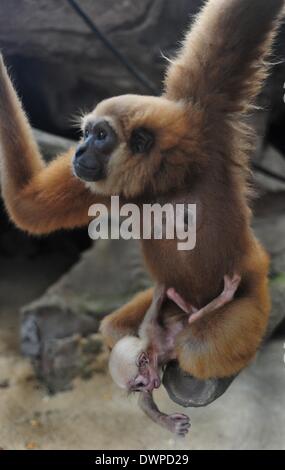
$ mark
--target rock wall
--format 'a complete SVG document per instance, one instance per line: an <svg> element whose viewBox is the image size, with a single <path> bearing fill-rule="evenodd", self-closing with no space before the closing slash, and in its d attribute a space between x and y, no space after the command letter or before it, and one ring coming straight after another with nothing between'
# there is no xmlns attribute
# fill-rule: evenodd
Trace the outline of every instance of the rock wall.
<svg viewBox="0 0 285 470"><path fill-rule="evenodd" d="M135 92L148 93L105 47L76 14L67 1L47 0L2 0L0 4L0 47L12 69L18 89L34 126L46 130L65 135L75 136L71 126L71 119L81 110L91 109L101 99L118 94ZM165 69L167 64L162 54L172 57L191 19L203 4L203 0L80 0L80 5L123 55L141 71L160 90ZM259 126L261 130L273 124L274 128L271 133L274 140L279 140L280 120L284 122L283 87L285 72L284 64L280 63L274 67L274 72L266 90L263 102L267 107L267 113L263 114ZM285 35L284 27L276 46L277 60L285 57L284 41Z"/></svg>
<svg viewBox="0 0 285 470"><path fill-rule="evenodd" d="M113 55L109 52L76 14L67 1L47 0L26 0L21 2L17 0L1 1L0 10L0 47L12 68L19 88L34 125L44 129L64 133L70 132L70 117L80 109L91 108L98 101L109 96L130 92L147 92L124 68ZM166 63L161 54L171 55L188 23L190 15L197 10L202 0L81 0L80 4L122 54L150 79L159 90Z"/></svg>

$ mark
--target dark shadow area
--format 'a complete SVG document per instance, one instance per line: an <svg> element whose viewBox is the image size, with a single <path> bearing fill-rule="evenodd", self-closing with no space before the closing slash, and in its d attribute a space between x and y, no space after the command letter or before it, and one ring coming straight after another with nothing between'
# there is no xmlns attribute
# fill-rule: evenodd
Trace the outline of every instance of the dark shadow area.
<svg viewBox="0 0 285 470"><path fill-rule="evenodd" d="M0 328L4 321L7 330L7 323L14 333L17 326L19 309L24 305L41 296L49 286L53 284L58 278L70 269L78 260L82 251L92 245L86 230L76 230L68 232L61 232L47 237L32 237L15 228L8 219L1 201L0 206ZM15 341L13 334L10 340Z"/></svg>

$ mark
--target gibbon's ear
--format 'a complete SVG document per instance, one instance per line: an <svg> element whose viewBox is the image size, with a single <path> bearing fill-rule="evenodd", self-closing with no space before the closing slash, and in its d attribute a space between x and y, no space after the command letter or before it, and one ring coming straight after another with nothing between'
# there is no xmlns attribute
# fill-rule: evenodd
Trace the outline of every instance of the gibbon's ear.
<svg viewBox="0 0 285 470"><path fill-rule="evenodd" d="M193 104L197 103L206 109L224 113L246 112L257 95L266 76L267 68L265 60L271 51L272 42L275 36L284 5L284 0L209 0L198 15L186 37L178 57L172 62L168 70L165 83L165 91L168 98L175 100L190 100Z"/></svg>

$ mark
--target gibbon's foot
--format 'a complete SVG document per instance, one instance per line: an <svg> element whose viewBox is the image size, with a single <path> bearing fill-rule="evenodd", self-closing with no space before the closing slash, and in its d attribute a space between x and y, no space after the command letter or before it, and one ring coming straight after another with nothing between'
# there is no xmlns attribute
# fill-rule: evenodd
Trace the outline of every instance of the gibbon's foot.
<svg viewBox="0 0 285 470"><path fill-rule="evenodd" d="M190 420L189 417L183 414L175 413L177 414L167 415L161 415L159 420L159 424L160 424L171 432L181 437L185 437L187 433L188 433L191 426Z"/></svg>
<svg viewBox="0 0 285 470"><path fill-rule="evenodd" d="M221 295L222 296L224 300L224 304L232 300L233 300L235 294L240 284L241 280L241 276L234 274L234 275L231 279L229 276L225 276L224 279L224 289Z"/></svg>
<svg viewBox="0 0 285 470"><path fill-rule="evenodd" d="M190 316L188 322L189 324L193 324L196 321L201 318L205 315L223 306L232 301L237 290L240 284L241 278L239 275L235 274L232 278L227 275L224 278L224 288L221 294L215 299L207 305L201 309Z"/></svg>
<svg viewBox="0 0 285 470"><path fill-rule="evenodd" d="M174 288L169 288L166 293L166 296L176 304L182 310L186 313L191 315L195 313L199 311L189 303L186 302L177 292Z"/></svg>
<svg viewBox="0 0 285 470"><path fill-rule="evenodd" d="M221 294L202 309L198 310L190 304L189 304L177 293L175 289L171 288L167 290L167 297L173 301L186 313L190 315L187 323L192 324L196 321L201 318L205 315L223 306L232 301L237 290L240 284L241 278L239 275L235 274L232 278L227 275L224 278L224 288Z"/></svg>

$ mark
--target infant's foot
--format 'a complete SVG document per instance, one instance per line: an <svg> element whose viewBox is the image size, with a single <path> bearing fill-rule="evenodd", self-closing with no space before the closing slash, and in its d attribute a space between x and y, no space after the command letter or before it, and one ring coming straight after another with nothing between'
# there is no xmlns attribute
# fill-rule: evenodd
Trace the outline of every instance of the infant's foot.
<svg viewBox="0 0 285 470"><path fill-rule="evenodd" d="M174 288L169 288L166 293L167 297L171 300L183 311L188 314L191 314L197 311L193 306L185 301L177 292Z"/></svg>
<svg viewBox="0 0 285 470"><path fill-rule="evenodd" d="M231 302L229 301L233 300L235 294L240 284L241 280L241 276L235 274L231 279L227 274L224 278L224 289L221 295L224 301L224 303Z"/></svg>

